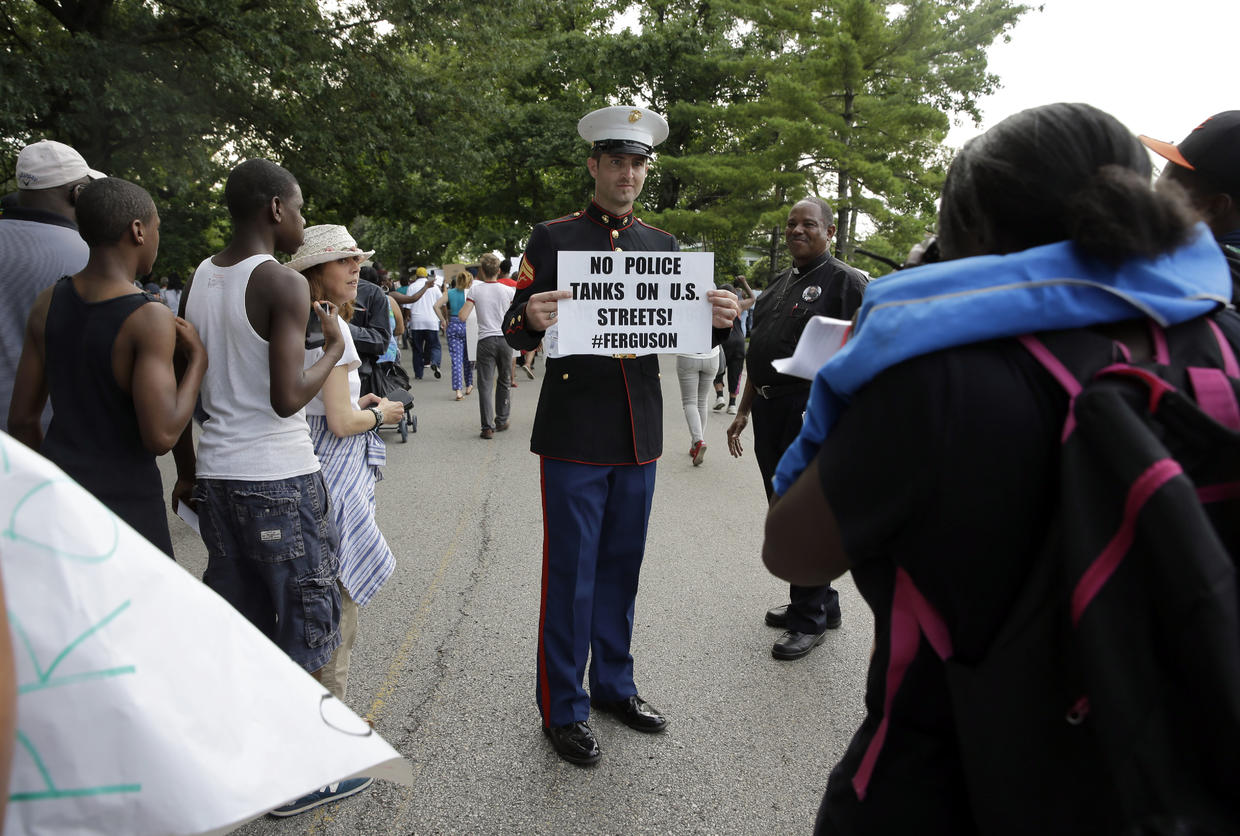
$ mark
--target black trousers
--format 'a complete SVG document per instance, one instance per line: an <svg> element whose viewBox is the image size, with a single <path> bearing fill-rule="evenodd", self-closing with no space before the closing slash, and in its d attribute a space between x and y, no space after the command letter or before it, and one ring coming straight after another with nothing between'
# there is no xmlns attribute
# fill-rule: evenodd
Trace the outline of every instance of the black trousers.
<svg viewBox="0 0 1240 836"><path fill-rule="evenodd" d="M734 397L737 393L739 380L746 357L745 343L743 339L734 341L730 340L723 343L726 367L727 389L729 395ZM721 373L716 376L714 381L716 385L722 384L725 376Z"/></svg>
<svg viewBox="0 0 1240 836"><path fill-rule="evenodd" d="M755 393L751 405L754 439L754 451L764 483L768 503L773 495L772 479L780 459L799 433L809 393L808 385L804 391L784 395L768 400ZM787 629L804 633L820 633L826 630L828 621L839 613L838 593L829 585L817 587L790 586L790 601L787 613Z"/></svg>

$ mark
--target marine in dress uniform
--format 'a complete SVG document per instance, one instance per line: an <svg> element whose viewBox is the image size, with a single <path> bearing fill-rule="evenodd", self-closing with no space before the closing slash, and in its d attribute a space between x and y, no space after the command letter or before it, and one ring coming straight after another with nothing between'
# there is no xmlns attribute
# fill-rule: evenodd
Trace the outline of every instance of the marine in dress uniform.
<svg viewBox="0 0 1240 836"><path fill-rule="evenodd" d="M752 410L754 450L769 501L773 496L772 478L781 457L799 433L810 390L810 381L775 372L771 360L791 356L809 320L816 315L849 320L859 308L868 279L864 273L829 255L829 243L836 230L829 205L815 198L798 202L790 212L785 233L794 266L779 274L753 306L753 326L747 357L748 376L736 418L728 431L730 449L739 455L739 437ZM827 630L842 624L837 592L829 584L821 587L790 586L790 603L767 611L766 624L786 630L771 649L773 657L783 660L801 659L822 642Z"/></svg>
<svg viewBox="0 0 1240 836"><path fill-rule="evenodd" d="M579 356L548 357L531 439L531 451L540 456L544 520L543 580L537 657L536 700L547 735L558 755L578 765L596 762L601 753L588 723L591 706L611 712L637 731L658 732L666 728L667 718L637 694L630 650L635 600L655 482L656 461L662 451L662 399L658 357L653 355ZM557 258L560 251L678 251L674 236L641 222L631 213L655 145L667 137L668 125L661 115L641 107L609 107L587 114L577 126L582 137L593 144L588 167L596 182L594 198L585 210L537 225L532 232L518 276L518 290L504 323L505 336L514 349L532 351L555 320L557 299L569 297L569 291L557 292ZM717 343L727 336L728 327L718 327L736 308L734 295L709 291L715 312L713 340ZM581 685L589 656L589 694Z"/></svg>

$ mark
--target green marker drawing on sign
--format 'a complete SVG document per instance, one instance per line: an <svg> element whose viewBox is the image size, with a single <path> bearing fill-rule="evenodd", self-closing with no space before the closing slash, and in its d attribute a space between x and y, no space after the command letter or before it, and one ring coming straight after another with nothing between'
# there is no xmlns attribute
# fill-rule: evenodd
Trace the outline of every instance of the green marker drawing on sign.
<svg viewBox="0 0 1240 836"><path fill-rule="evenodd" d="M45 790L25 792L15 792L10 795L10 801L16 802L44 800L137 792L141 792L141 784L126 784L104 785L92 787L63 789L56 787L46 766L40 757L38 751L22 732L17 731L17 740L31 757L46 786Z"/></svg>
<svg viewBox="0 0 1240 836"><path fill-rule="evenodd" d="M59 664L84 641L119 615L131 605L128 600L76 638L62 650L45 670L40 665L26 631L15 613L9 612L9 621L26 651L37 674L37 682L20 685L18 689L19 695L91 679L96 679L135 673L135 667L131 665L77 674L53 679L52 675Z"/></svg>
<svg viewBox="0 0 1240 836"><path fill-rule="evenodd" d="M104 553L93 555L75 554L31 538L17 531L17 518L24 504L41 491L58 483L73 483L68 478L45 481L27 493L14 507L8 528L1 533L8 539L50 552L60 558L91 564L101 563L111 558L116 552L119 541L119 530L115 516L109 509L108 519L112 529L112 543Z"/></svg>
<svg viewBox="0 0 1240 836"><path fill-rule="evenodd" d="M45 670L40 663L29 635L14 612L7 613L9 620L35 671L36 679L18 687L19 695L83 682L136 673L136 667L130 665L59 676L54 675L58 667L84 642L115 619L130 606L131 601L127 600L75 638L57 654ZM141 792L142 787L140 783L113 784L79 787L58 787L37 748L20 729L16 733L16 740L29 755L45 787L39 790L12 792L8 798L14 802L28 802ZM27 502L41 491L58 483L72 481L62 478L42 482L23 496L13 508L7 529L0 531L0 537L47 552L66 560L87 564L100 564L110 559L117 551L119 543L119 528L115 515L109 512L107 517L112 528L112 542L104 552L95 554L80 554L61 549L21 533L17 529L18 518ZM0 473L11 473L11 462L7 447L9 439L0 432ZM36 521L30 528L39 530Z"/></svg>

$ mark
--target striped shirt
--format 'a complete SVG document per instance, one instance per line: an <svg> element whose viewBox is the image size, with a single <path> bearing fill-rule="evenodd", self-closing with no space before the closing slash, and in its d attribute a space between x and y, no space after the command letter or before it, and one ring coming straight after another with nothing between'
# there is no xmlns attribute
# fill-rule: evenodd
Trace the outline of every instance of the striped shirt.
<svg viewBox="0 0 1240 836"><path fill-rule="evenodd" d="M381 476L380 467L386 463L385 444L375 430L339 439L328 427L325 416L307 415L307 421L329 494L330 509L339 539L340 580L359 607L368 603L395 570L395 558L376 522L375 483Z"/></svg>
<svg viewBox="0 0 1240 836"><path fill-rule="evenodd" d="M54 213L18 207L6 208L0 222L0 288L5 304L0 310L0 430L8 431L7 420L16 370L24 341L26 320L38 294L55 283L62 276L75 274L84 268L90 252L72 221ZM51 414L50 401L43 413L43 430L47 431Z"/></svg>

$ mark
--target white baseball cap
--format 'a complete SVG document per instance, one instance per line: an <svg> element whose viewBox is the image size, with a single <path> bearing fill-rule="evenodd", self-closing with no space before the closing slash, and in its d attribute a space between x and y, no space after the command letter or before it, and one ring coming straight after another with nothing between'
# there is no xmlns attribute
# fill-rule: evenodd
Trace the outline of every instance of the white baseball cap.
<svg viewBox="0 0 1240 836"><path fill-rule="evenodd" d="M108 175L90 168L80 153L68 145L52 140L41 140L25 147L19 154L16 165L16 178L20 190L42 190L64 185L86 177L100 180Z"/></svg>

